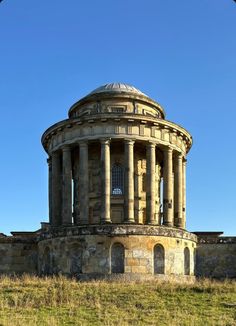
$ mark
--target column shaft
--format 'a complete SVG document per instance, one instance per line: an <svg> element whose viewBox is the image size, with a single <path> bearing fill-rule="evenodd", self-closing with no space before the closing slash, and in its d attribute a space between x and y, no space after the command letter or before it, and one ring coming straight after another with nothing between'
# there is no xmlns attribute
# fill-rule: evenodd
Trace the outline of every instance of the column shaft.
<svg viewBox="0 0 236 326"><path fill-rule="evenodd" d="M182 219L182 228L186 229L186 165L187 161L184 157L183 159L183 163L182 176L182 189L183 203L182 210L183 208Z"/></svg>
<svg viewBox="0 0 236 326"><path fill-rule="evenodd" d="M110 210L110 195L111 189L110 191L111 186L110 175L110 141L108 140L102 140L101 143L101 162L102 182L102 199L101 218L101 222L104 223L111 223Z"/></svg>
<svg viewBox="0 0 236 326"><path fill-rule="evenodd" d="M55 152L53 153L52 154L52 208L51 212L52 216L52 226L57 226L61 225L61 163L60 154L59 152Z"/></svg>
<svg viewBox="0 0 236 326"><path fill-rule="evenodd" d="M48 200L49 216L49 224L52 225L52 159L50 156L47 160L48 166Z"/></svg>
<svg viewBox="0 0 236 326"><path fill-rule="evenodd" d="M146 195L147 215L147 221L149 224L153 224L157 223L156 218L156 213L155 209L156 207L155 203L156 183L156 161L155 144L151 143L150 142L147 146L147 153L146 157L147 161L147 180Z"/></svg>
<svg viewBox="0 0 236 326"><path fill-rule="evenodd" d="M62 182L62 224L65 225L71 225L72 223L72 172L71 155L71 151L69 147L66 147L62 149Z"/></svg>
<svg viewBox="0 0 236 326"><path fill-rule="evenodd" d="M125 140L125 194L124 198L125 204L125 222L129 223L133 223L134 221L134 141L130 140Z"/></svg>
<svg viewBox="0 0 236 326"><path fill-rule="evenodd" d="M175 199L176 197L175 203L176 207L175 208L175 226L178 227L182 227L182 215L183 209L182 204L183 206L182 191L183 193L182 184L182 163L183 159L181 154L179 152L176 159L176 163L175 182L176 186L175 187Z"/></svg>
<svg viewBox="0 0 236 326"><path fill-rule="evenodd" d="M171 148L168 148L164 150L164 164L163 169L164 167L163 176L163 216L163 224L169 226L173 226L173 175L172 177L173 171L172 152L173 152Z"/></svg>
<svg viewBox="0 0 236 326"><path fill-rule="evenodd" d="M73 221L75 225L78 225L79 223L79 183L79 153L77 149L74 153L73 168L73 198Z"/></svg>
<svg viewBox="0 0 236 326"><path fill-rule="evenodd" d="M161 189L160 191L161 185L161 167L158 162L158 165L157 166L157 161L156 164L156 174L155 183L156 181L155 188L155 202L156 200L155 207L156 216L155 220L158 225L161 225Z"/></svg>
<svg viewBox="0 0 236 326"><path fill-rule="evenodd" d="M88 146L87 142L81 142L80 145L80 152L79 173L79 196L80 216L80 223L83 224L88 224L89 222L89 198L88 189L89 185L88 164Z"/></svg>

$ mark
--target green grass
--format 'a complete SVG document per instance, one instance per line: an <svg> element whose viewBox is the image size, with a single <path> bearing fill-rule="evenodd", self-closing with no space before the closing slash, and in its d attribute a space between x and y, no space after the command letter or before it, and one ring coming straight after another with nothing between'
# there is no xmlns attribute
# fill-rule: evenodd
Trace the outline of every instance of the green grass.
<svg viewBox="0 0 236 326"><path fill-rule="evenodd" d="M41 278L26 276L12 278L6 277L0 277L0 325L10 325L14 326L23 325L113 325L178 325L182 326L199 325L221 325L236 326L236 281L219 282L207 280L199 281L194 284L182 285L174 283L163 283L159 281L149 282L107 282L103 281L85 282L79 282L62 277L48 278Z"/></svg>

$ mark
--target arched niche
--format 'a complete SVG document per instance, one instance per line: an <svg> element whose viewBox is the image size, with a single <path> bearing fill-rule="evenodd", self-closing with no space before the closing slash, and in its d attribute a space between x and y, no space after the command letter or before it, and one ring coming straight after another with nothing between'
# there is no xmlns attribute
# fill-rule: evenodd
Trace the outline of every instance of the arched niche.
<svg viewBox="0 0 236 326"><path fill-rule="evenodd" d="M71 275L76 276L82 273L82 255L83 251L81 247L76 243L72 245L70 249L70 271Z"/></svg>
<svg viewBox="0 0 236 326"><path fill-rule="evenodd" d="M184 275L190 275L190 251L188 247L185 247L184 252Z"/></svg>
<svg viewBox="0 0 236 326"><path fill-rule="evenodd" d="M162 245L158 244L154 246L154 257L153 255L154 261L154 274L164 274L165 272L165 254L164 247Z"/></svg>
<svg viewBox="0 0 236 326"><path fill-rule="evenodd" d="M52 274L51 262L51 258L50 249L47 245L47 248L46 246L43 252L43 266L42 271L43 275L48 275Z"/></svg>
<svg viewBox="0 0 236 326"><path fill-rule="evenodd" d="M124 273L124 265L125 251L124 246L120 243L114 243L111 248L111 273Z"/></svg>

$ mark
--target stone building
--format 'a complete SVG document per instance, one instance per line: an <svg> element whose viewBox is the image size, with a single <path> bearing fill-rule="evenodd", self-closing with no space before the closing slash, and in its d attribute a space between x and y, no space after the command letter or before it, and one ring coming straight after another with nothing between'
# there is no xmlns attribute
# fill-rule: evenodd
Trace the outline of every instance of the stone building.
<svg viewBox="0 0 236 326"><path fill-rule="evenodd" d="M203 276L236 277L236 243L235 238L220 237L214 233L204 233L194 234L186 231L186 157L192 145L192 137L184 128L165 119L164 109L159 104L137 89L127 84L114 83L99 87L77 102L70 108L67 119L59 122L47 129L42 138L42 144L48 155L49 195L49 223L43 223L41 229L35 232L14 232L10 238L0 234L0 273L29 272L45 275L60 273L84 279L98 277L124 277L130 279L159 277L164 278L175 277L179 279L192 279L196 275ZM230 247L230 250L223 248L223 243ZM227 268L227 262L231 264L231 268ZM217 264L221 260L221 269ZM216 253L214 249L219 246Z"/></svg>

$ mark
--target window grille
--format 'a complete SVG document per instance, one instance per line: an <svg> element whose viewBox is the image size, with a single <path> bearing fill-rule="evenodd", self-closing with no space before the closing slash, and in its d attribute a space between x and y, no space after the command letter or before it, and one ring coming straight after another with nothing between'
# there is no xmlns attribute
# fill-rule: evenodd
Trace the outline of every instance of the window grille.
<svg viewBox="0 0 236 326"><path fill-rule="evenodd" d="M124 191L123 189L124 187L124 183L123 168L121 165L116 163L116 164L113 165L112 170L112 195L123 195Z"/></svg>

